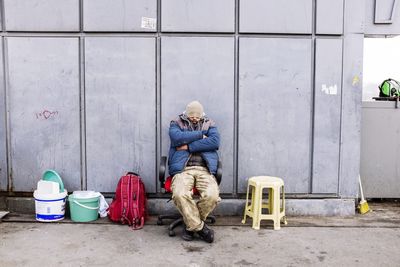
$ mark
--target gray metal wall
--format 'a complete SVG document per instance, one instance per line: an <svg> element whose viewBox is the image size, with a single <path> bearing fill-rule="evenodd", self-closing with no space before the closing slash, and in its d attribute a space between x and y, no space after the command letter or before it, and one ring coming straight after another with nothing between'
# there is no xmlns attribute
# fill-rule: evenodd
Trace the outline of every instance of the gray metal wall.
<svg viewBox="0 0 400 267"><path fill-rule="evenodd" d="M223 0L219 1L171 0L4 0L2 21L3 65L5 76L0 75L0 149L0 191L31 192L44 169L53 168L60 172L69 191L86 188L113 193L118 178L127 170L140 171L149 192L160 192L156 175L158 158L167 154L169 143L167 131L170 120L183 111L187 102L196 98L204 104L206 113L218 123L222 138L220 153L224 165L221 189L223 193L234 195L245 191L247 178L256 175L278 175L285 180L286 192L302 196L313 194L319 196L353 197L357 195L357 180L359 169L359 157L362 57L364 6L363 0Z"/></svg>

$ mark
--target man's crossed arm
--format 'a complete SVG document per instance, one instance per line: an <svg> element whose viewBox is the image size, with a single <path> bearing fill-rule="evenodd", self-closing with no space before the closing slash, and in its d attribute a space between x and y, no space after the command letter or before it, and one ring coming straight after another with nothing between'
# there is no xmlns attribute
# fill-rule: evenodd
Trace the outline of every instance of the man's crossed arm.
<svg viewBox="0 0 400 267"><path fill-rule="evenodd" d="M171 123L169 134L171 141L172 146L176 147L177 150L187 150L192 153L201 152L214 151L219 149L220 140L220 136L217 127L210 127L208 131L182 131L179 126L175 123Z"/></svg>

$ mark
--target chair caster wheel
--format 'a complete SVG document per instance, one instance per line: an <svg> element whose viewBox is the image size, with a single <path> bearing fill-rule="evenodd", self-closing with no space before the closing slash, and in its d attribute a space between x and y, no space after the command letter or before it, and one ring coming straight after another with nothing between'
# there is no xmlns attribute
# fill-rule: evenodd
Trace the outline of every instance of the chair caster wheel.
<svg viewBox="0 0 400 267"><path fill-rule="evenodd" d="M173 230L169 230L168 235L171 237L175 236L175 232Z"/></svg>
<svg viewBox="0 0 400 267"><path fill-rule="evenodd" d="M163 225L163 221L160 219L157 220L157 225Z"/></svg>
<svg viewBox="0 0 400 267"><path fill-rule="evenodd" d="M282 219L283 224L285 225L289 224L288 223L285 215Z"/></svg>
<svg viewBox="0 0 400 267"><path fill-rule="evenodd" d="M211 217L209 218L210 224L212 224L216 222L216 219L213 217Z"/></svg>

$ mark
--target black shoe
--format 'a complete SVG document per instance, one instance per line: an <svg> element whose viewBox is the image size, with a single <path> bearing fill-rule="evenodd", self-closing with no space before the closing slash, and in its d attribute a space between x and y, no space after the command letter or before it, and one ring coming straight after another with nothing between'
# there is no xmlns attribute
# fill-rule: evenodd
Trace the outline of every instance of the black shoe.
<svg viewBox="0 0 400 267"><path fill-rule="evenodd" d="M186 227L185 227L182 234L182 238L186 241L192 241L194 238L194 232L192 231L187 230Z"/></svg>
<svg viewBox="0 0 400 267"><path fill-rule="evenodd" d="M203 228L199 231L197 232L200 237L200 238L209 243L212 243L214 239L214 231L206 226L205 222Z"/></svg>

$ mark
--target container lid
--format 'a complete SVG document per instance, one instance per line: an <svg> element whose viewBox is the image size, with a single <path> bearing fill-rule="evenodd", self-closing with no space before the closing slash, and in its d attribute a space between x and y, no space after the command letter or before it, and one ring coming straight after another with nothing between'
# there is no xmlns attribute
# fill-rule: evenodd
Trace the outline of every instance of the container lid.
<svg viewBox="0 0 400 267"><path fill-rule="evenodd" d="M59 184L56 182L51 181L39 180L37 184L37 191L41 194L56 194L60 193Z"/></svg>
<svg viewBox="0 0 400 267"><path fill-rule="evenodd" d="M60 176L56 171L52 170L46 170L43 175L42 178L42 180L56 182L60 185L59 186L60 193L63 192L64 192L64 185L62 180Z"/></svg>
<svg viewBox="0 0 400 267"><path fill-rule="evenodd" d="M91 191L74 191L73 193L73 197L79 199L86 199L98 197L100 196L100 194L99 192Z"/></svg>
<svg viewBox="0 0 400 267"><path fill-rule="evenodd" d="M36 190L34 191L33 195L36 200L54 200L63 198L67 198L66 197L68 193L66 189L64 191L56 194L42 194Z"/></svg>

